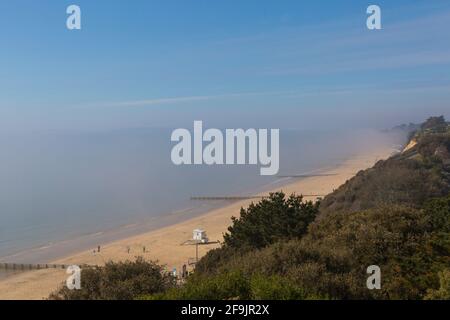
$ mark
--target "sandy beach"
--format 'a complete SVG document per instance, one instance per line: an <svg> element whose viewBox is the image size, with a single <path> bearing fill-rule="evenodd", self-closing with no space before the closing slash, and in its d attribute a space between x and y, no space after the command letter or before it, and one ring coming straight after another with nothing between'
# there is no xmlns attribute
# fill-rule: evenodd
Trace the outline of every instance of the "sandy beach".
<svg viewBox="0 0 450 320"><path fill-rule="evenodd" d="M174 267L181 271L182 264L187 264L189 259L195 258L195 245L180 245L191 238L193 229L200 228L206 230L208 236L211 241L218 240L222 241L222 236L231 222L231 217L239 215L240 208L248 206L253 200L242 200L186 221L138 235L102 245L100 253L94 254L92 250L82 252L54 261L54 263L83 265L82 264L100 265L110 260L116 261L133 260L137 256L142 256L148 260L153 260L165 265L171 271ZM356 155L333 168L326 169L322 173L331 175L316 176L292 180L290 184L271 190L276 191L281 190L287 194L328 194L354 175L360 170L370 167L377 161L389 157L395 150L389 146L376 146L372 151ZM11 276L0 281L0 299L44 299L61 285L67 276L64 270L46 269L26 272ZM220 245L216 245L199 246L199 257L203 256L207 251ZM315 200L315 197L304 197L308 200Z"/></svg>

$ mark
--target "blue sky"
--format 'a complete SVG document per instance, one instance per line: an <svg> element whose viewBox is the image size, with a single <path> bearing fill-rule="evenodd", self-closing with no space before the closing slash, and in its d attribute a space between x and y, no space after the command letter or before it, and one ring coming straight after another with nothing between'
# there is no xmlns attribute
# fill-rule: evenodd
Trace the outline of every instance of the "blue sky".
<svg viewBox="0 0 450 320"><path fill-rule="evenodd" d="M258 1L254 0L210 1L158 1L48 0L44 1L2 0L0 4L0 131L104 130L139 127L175 127L191 125L194 119L207 121L208 126L234 127L239 126L295 128L310 128L318 123L381 127L409 121L419 121L430 115L443 114L450 116L450 3L446 1ZM369 31L366 27L366 9L369 4L378 4L382 10L382 31ZM80 5L82 12L82 31L66 30L66 7L71 4Z"/></svg>

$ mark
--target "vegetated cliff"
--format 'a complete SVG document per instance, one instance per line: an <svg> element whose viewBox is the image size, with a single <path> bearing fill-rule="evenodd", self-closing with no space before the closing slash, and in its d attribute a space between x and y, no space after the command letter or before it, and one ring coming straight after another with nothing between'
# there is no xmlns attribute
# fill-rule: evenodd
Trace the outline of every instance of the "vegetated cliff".
<svg viewBox="0 0 450 320"><path fill-rule="evenodd" d="M400 153L386 160L377 162L374 167L361 171L357 175L333 192L325 197L321 204L321 213L326 214L332 212L354 212L382 205L397 204L405 204L415 207L419 207L429 198L445 196L450 192L450 127L443 117L432 117L423 124L421 128L412 134L406 148Z"/></svg>

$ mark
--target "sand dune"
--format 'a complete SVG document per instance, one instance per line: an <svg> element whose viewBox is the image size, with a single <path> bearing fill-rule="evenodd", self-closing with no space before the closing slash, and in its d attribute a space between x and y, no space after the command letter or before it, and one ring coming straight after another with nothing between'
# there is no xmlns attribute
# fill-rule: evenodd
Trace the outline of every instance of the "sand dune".
<svg viewBox="0 0 450 320"><path fill-rule="evenodd" d="M150 260L156 260L165 265L170 270L175 267L180 271L182 265L187 263L188 259L195 257L195 246L181 244L192 237L192 230L196 228L202 228L206 230L210 240L222 240L222 236L231 222L231 216L238 216L241 207L247 207L253 200L242 200L187 221L139 235L113 242L102 246L101 253L83 252L55 261L55 263L72 264L93 264L100 265L108 261L132 260L137 256L142 256ZM281 190L287 194L326 194L332 191L361 170L372 166L377 160L389 157L394 150L390 147L378 147L371 151L356 156L335 167L323 171L321 176L315 176L303 178L282 187L277 188L271 191L277 191ZM0 281L0 299L41 299L45 298L60 285L67 277L64 270L50 270L31 271L15 275ZM219 245L199 246L199 256L203 255L209 250ZM316 200L312 198L305 198L309 200Z"/></svg>

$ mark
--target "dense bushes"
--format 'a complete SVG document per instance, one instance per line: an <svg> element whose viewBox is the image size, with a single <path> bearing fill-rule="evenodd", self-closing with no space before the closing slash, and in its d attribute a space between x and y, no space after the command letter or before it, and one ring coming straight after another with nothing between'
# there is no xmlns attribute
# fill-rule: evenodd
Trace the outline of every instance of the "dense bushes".
<svg viewBox="0 0 450 320"><path fill-rule="evenodd" d="M153 262L146 262L142 258L138 258L133 262L130 261L117 263L109 262L103 267L97 267L83 268L81 275L81 290L69 290L65 285L50 296L50 299L63 300L82 300L86 299L93 300L121 300L132 299L143 294L154 294L162 292L174 286L174 281L173 277L163 272L162 267Z"/></svg>
<svg viewBox="0 0 450 320"><path fill-rule="evenodd" d="M260 250L253 250L240 255L235 254L226 258L211 260L209 256L203 259L215 262L213 273L199 270L177 294L168 295L164 298L191 299L237 299L254 299L258 297L274 299L307 299L320 298L343 299L420 299L426 297L435 297L444 295L448 281L446 270L450 264L450 235L448 228L450 210L450 197L428 202L424 208L420 210L403 206L389 206L346 214L330 214L311 225L307 234L302 238L289 241L280 241ZM382 290L368 290L366 286L367 275L366 271L367 267L374 264L380 266L382 274ZM437 275L442 272L441 281Z"/></svg>
<svg viewBox="0 0 450 320"><path fill-rule="evenodd" d="M142 299L165 299L188 300L196 299L205 300L215 300L217 299L228 300L232 299L259 300L275 299L280 300L317 298L313 296L309 297L302 289L291 282L288 278L278 275L248 274L236 269L222 272L218 274L207 276L195 276L189 280L186 284L181 287L171 289L162 294L143 296Z"/></svg>
<svg viewBox="0 0 450 320"><path fill-rule="evenodd" d="M428 294L426 295L425 299L430 300L450 300L450 269L447 269L439 273L440 286L438 289L434 290L429 290Z"/></svg>

